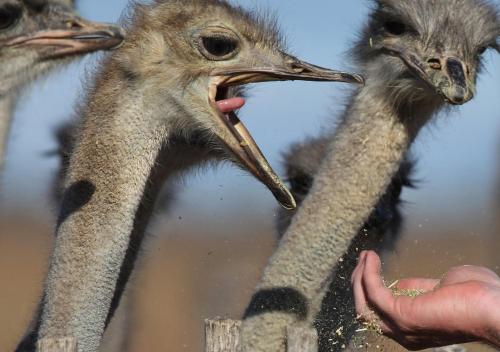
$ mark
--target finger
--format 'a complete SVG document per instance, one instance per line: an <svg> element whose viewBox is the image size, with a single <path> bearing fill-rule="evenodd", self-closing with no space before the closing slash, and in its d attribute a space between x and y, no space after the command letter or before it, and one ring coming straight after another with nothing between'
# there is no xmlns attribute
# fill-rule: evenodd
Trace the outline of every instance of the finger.
<svg viewBox="0 0 500 352"><path fill-rule="evenodd" d="M353 284L355 275L359 275L362 271L363 266L366 255L366 251L362 251L359 256L357 265L356 266L351 275L351 284Z"/></svg>
<svg viewBox="0 0 500 352"><path fill-rule="evenodd" d="M394 300L390 289L387 289L384 284L381 274L381 266L380 259L376 253L372 251L368 251L365 256L363 271L361 275L361 285L363 289L364 306L365 312L365 320L377 325L385 335L391 336L395 333L393 328L392 330L390 321L386 321L379 313L381 313L380 305L377 301L372 299L372 295L379 295L379 291L387 292L386 298L381 297L381 299L387 299ZM372 287L366 283L371 280L375 281L375 285ZM371 277L367 279L367 275ZM372 310L368 308L374 308Z"/></svg>
<svg viewBox="0 0 500 352"><path fill-rule="evenodd" d="M415 278L409 278L407 279L403 279L399 281L396 285L397 290L398 289L413 289L422 290L426 292L431 291L440 283L440 280L435 279Z"/></svg>
<svg viewBox="0 0 500 352"><path fill-rule="evenodd" d="M360 256L360 261L357 266L353 273L352 277L352 281L354 298L355 305L358 316L362 316L366 313L367 309L367 304L362 283L362 274L364 270L365 260L365 256Z"/></svg>
<svg viewBox="0 0 500 352"><path fill-rule="evenodd" d="M393 304L395 300L390 289L385 287L381 273L381 261L377 254L373 252L369 252L366 257L365 261L364 270L362 276L362 284L365 289L366 301L374 308L386 315L391 315Z"/></svg>
<svg viewBox="0 0 500 352"><path fill-rule="evenodd" d="M446 273L440 283L444 285L451 284L456 284L465 282L470 281L479 281L495 285L500 287L500 280L497 274L487 268L469 265L455 267L451 269Z"/></svg>

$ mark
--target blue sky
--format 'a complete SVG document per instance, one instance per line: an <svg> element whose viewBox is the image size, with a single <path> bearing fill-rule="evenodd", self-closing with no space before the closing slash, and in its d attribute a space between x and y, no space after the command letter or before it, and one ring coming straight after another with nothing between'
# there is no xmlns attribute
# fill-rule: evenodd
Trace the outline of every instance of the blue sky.
<svg viewBox="0 0 500 352"><path fill-rule="evenodd" d="M415 154L419 159L418 170L419 190L404 193L409 204L407 210L417 221L438 215L442 217L484 210L490 205L496 182L500 182L499 174L500 138L500 55L489 53L487 57L487 71L479 80L477 96L474 101L441 118L420 136L415 146ZM2 204L28 203L36 205L47 204L49 182L56 162L41 155L54 148L53 130L62 121L71 117L73 103L82 94L81 81L85 70L96 60L87 58L39 82L26 91L17 112L10 142L7 164L2 183ZM240 115L274 167L280 171L280 152L293 142L333 125L347 90L346 84L285 82L260 85L253 88L251 98ZM234 0L247 8L255 7L275 9L293 53L302 58L319 65L337 68L349 68L349 59L343 54L367 15L369 2L362 0L320 0L306 3L302 0ZM264 187L242 172L227 165L186 179L175 212L180 214L192 209L212 215L214 203L221 204L220 199L224 199L220 212L230 212L250 208L265 215L275 209L275 202ZM126 5L126 0L86 0L80 2L80 11L83 16L96 20L116 22Z"/></svg>

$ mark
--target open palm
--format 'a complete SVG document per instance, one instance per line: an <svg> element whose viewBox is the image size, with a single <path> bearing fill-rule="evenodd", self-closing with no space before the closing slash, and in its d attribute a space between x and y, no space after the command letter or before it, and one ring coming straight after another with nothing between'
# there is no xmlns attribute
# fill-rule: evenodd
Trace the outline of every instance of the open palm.
<svg viewBox="0 0 500 352"><path fill-rule="evenodd" d="M351 276L354 290L356 309L361 318L367 320L373 319L373 313L378 318L382 332L407 348L413 350L474 341L485 341L500 346L500 278L493 272L485 268L473 266L464 266L453 268L446 273L441 280L433 279L406 279L398 282L397 289L403 290L414 289L421 290L423 294L413 297L394 295L392 290L385 287L381 274L381 263L377 254L370 251L361 253L358 265Z"/></svg>

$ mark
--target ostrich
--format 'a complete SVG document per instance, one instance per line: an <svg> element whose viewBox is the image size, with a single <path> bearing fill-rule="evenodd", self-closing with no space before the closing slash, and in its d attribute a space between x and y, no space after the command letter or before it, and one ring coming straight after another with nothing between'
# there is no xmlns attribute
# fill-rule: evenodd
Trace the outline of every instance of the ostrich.
<svg viewBox="0 0 500 352"><path fill-rule="evenodd" d="M347 251L400 167L412 142L426 123L446 106L463 104L473 98L476 79L481 67L481 55L489 48L499 49L500 24L496 7L485 0L377 0L368 22L352 52L354 60L367 78L365 87L353 94L340 124L328 145L326 155L321 163L308 196L304 200L264 272L246 312L241 334L243 351L284 351L285 326L297 324L308 326L313 324L331 280L332 268Z"/></svg>
<svg viewBox="0 0 500 352"><path fill-rule="evenodd" d="M414 160L408 157L403 163L385 192L360 230L352 240L348 249L332 270L329 287L322 301L320 310L314 321L314 325L318 332L320 351L332 351L341 350L341 346L348 346L359 325L356 320L356 313L351 285L349 279L357 263L357 258L362 250L390 250L399 234L403 219L399 208L401 202L400 197L403 187L413 187L412 172L414 168ZM301 143L294 144L284 155L286 175L290 186L290 190L299 207L309 192L322 161L327 153L327 147L333 136L326 134L319 137L308 139ZM280 211L277 224L280 236L284 235L296 211Z"/></svg>
<svg viewBox="0 0 500 352"><path fill-rule="evenodd" d="M0 171L3 165L5 150L12 112L19 94L19 90L42 74L67 62L71 59L95 51L114 48L122 42L123 36L121 29L115 26L86 21L80 18L75 14L72 1L42 0L8 0L0 2L0 160Z"/></svg>
<svg viewBox="0 0 500 352"><path fill-rule="evenodd" d="M304 62L285 53L275 24L258 18L240 8L219 0L158 0L150 4L136 5L127 36L122 46L106 59L88 93L87 103L79 112L82 120L70 160L56 233L56 241L40 310L39 323L20 345L19 350L32 350L34 341L40 338L71 336L77 338L79 351L91 352L98 349L102 334L120 300L121 294L131 272L158 191L164 182L195 165L210 160L229 160L248 171L269 188L280 203L287 208L293 208L295 203L289 192L267 162L250 134L234 112L245 103L236 87L249 83L286 80L336 81L362 83L360 76L321 68Z"/></svg>

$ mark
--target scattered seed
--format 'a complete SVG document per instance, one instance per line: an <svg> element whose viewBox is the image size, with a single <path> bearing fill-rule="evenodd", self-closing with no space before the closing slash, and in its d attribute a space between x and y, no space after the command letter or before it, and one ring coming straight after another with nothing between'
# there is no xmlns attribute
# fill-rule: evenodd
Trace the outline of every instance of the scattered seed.
<svg viewBox="0 0 500 352"><path fill-rule="evenodd" d="M390 283L389 287L388 285L387 288L391 289L396 286L399 282L399 280L394 281L391 285Z"/></svg>

